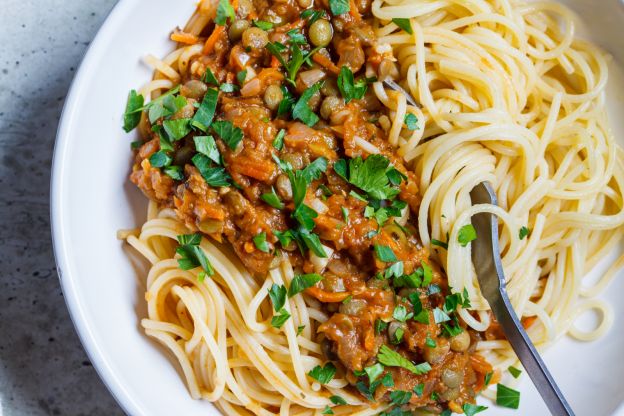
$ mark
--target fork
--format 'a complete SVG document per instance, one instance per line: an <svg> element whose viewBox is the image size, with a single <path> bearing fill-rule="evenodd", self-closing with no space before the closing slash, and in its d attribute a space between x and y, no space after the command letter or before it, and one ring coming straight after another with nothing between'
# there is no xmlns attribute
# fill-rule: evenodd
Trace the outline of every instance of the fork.
<svg viewBox="0 0 624 416"><path fill-rule="evenodd" d="M471 221L476 231L477 237L472 243L471 252L473 262L482 294L487 301L494 316L501 326L508 341L546 404L552 415L556 416L575 415L547 368L524 329L513 309L506 291L506 283L503 271L498 243L498 221L495 215L487 213L480 213L473 216ZM496 195L490 184L483 181L470 192L472 204L488 204L497 205Z"/></svg>

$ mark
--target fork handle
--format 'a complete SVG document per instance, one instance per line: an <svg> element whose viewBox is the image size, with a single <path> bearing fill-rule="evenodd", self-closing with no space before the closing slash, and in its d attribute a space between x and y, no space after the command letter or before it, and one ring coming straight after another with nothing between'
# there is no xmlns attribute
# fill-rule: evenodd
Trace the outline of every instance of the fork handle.
<svg viewBox="0 0 624 416"><path fill-rule="evenodd" d="M495 317L502 328L512 347L543 399L552 415L557 416L574 416L574 413L533 345L518 318L513 310L505 289L501 287L499 301L489 305Z"/></svg>

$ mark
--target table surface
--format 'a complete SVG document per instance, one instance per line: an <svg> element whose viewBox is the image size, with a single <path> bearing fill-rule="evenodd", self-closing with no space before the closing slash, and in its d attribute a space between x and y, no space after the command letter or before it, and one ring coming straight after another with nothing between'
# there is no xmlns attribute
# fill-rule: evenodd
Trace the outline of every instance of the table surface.
<svg viewBox="0 0 624 416"><path fill-rule="evenodd" d="M52 152L58 121L70 82L85 50L116 0L2 0L0 19L0 333L0 415L123 415L122 411L96 374L81 345L72 324L61 292L52 251L49 223L49 186Z"/></svg>

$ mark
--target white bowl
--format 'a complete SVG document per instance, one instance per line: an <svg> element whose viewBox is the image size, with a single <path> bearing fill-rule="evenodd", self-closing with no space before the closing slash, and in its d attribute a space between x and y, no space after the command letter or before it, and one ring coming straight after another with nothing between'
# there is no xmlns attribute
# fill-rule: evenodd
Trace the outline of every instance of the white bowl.
<svg viewBox="0 0 624 416"><path fill-rule="evenodd" d="M129 89L140 87L152 73L140 60L147 52L161 57L173 48L167 37L171 29L185 24L195 7L195 0L150 0L121 0L113 10L88 50L68 95L58 133L54 157L51 198L53 237L59 276L72 318L85 348L99 374L125 411L133 415L219 415L218 411L209 403L191 399L177 367L163 349L145 336L139 325L140 318L146 315L144 293L145 266L116 237L117 229L134 228L145 219L146 198L127 180L131 161L130 137L121 130L121 117ZM613 305L617 319L614 327L603 340L593 343L581 343L565 338L545 354L545 359L578 416L624 415L624 408L617 410L624 401L624 359L624 302L619 298L624 291L624 274L620 274L604 296ZM582 15L593 38L624 63L624 9L618 0L577 0L567 2ZM621 141L624 131L623 79L621 69L612 63L609 109L613 126ZM521 386L522 397L520 410L514 412L494 407L483 415L548 415L547 409L526 376Z"/></svg>

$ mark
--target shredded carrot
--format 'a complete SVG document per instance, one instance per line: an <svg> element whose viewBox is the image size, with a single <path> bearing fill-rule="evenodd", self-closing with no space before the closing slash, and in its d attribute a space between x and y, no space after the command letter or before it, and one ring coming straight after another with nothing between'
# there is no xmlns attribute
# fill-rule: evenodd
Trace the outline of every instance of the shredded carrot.
<svg viewBox="0 0 624 416"><path fill-rule="evenodd" d="M454 401L450 401L449 403L448 401L448 406L451 411L458 414L462 414L463 413L463 409L460 407L458 403Z"/></svg>
<svg viewBox="0 0 624 416"><path fill-rule="evenodd" d="M214 49L216 43L219 38L224 31L225 30L225 26L220 25L216 25L213 31L208 38L204 46L203 53L206 54L210 54Z"/></svg>
<svg viewBox="0 0 624 416"><path fill-rule="evenodd" d="M474 370L480 373L485 374L493 370L492 364L488 363L486 359L480 355L476 354L472 354L470 357L470 362Z"/></svg>
<svg viewBox="0 0 624 416"><path fill-rule="evenodd" d="M306 294L311 296L322 302L327 303L332 303L341 302L351 294L348 292L328 292L321 289L315 286L306 289Z"/></svg>
<svg viewBox="0 0 624 416"><path fill-rule="evenodd" d="M279 81L283 80L284 76L278 69L274 68L264 68L257 74L256 78L258 78L262 84L267 85L271 83L267 82L272 79Z"/></svg>
<svg viewBox="0 0 624 416"><path fill-rule="evenodd" d="M327 69L336 75L338 75L340 71L340 70L330 59L323 55L319 53L315 53L312 57L313 61Z"/></svg>
<svg viewBox="0 0 624 416"><path fill-rule="evenodd" d="M349 12L356 22L360 22L361 20L362 19L356 4L355 1L356 0L350 0L350 8Z"/></svg>
<svg viewBox="0 0 624 416"><path fill-rule="evenodd" d="M244 250L248 253L252 253L255 249L252 243L248 241L244 243Z"/></svg>
<svg viewBox="0 0 624 416"><path fill-rule="evenodd" d="M527 329L531 327L535 322L537 320L537 316L532 316L528 317L525 317L521 319L522 324L525 329Z"/></svg>
<svg viewBox="0 0 624 416"><path fill-rule="evenodd" d="M233 0L231 4L232 4L233 9L236 11L238 10L239 1L237 0Z"/></svg>
<svg viewBox="0 0 624 416"><path fill-rule="evenodd" d="M364 346L367 351L372 351L375 347L376 346L375 339L374 329L370 326L366 331L364 337Z"/></svg>
<svg viewBox="0 0 624 416"><path fill-rule="evenodd" d="M230 165L232 170L237 173L262 181L268 181L272 176L277 166L271 161L243 156L239 156L235 162Z"/></svg>
<svg viewBox="0 0 624 416"><path fill-rule="evenodd" d="M287 25L286 25L289 30L300 28L301 28L305 25L306 21L307 20L302 19L298 19L293 22Z"/></svg>
<svg viewBox="0 0 624 416"><path fill-rule="evenodd" d="M185 44L192 45L198 42L199 38L195 35L191 33L185 32L180 30L176 30L171 34L170 38L172 41Z"/></svg>
<svg viewBox="0 0 624 416"><path fill-rule="evenodd" d="M273 68L278 68L280 67L280 63L278 59L273 54L272 56L270 66Z"/></svg>

